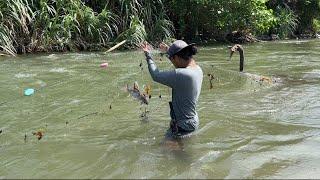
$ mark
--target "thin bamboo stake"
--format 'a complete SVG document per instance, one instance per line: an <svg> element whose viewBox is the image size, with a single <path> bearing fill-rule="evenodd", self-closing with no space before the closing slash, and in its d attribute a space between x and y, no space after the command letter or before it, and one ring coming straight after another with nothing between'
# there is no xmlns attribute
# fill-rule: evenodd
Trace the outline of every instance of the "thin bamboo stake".
<svg viewBox="0 0 320 180"><path fill-rule="evenodd" d="M105 52L110 52L116 49L125 43L126 43L127 40L123 40L123 41L119 43L112 47L108 50Z"/></svg>

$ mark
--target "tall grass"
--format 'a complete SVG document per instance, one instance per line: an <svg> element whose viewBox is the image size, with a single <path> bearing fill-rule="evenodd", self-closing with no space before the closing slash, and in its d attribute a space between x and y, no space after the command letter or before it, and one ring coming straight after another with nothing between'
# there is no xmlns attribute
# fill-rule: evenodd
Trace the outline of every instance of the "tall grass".
<svg viewBox="0 0 320 180"><path fill-rule="evenodd" d="M174 28L173 24L169 19L169 18L166 14L162 0L119 0L121 17L121 27L125 29L121 35L120 33L119 39L123 39L124 36L126 36L130 42L129 45L137 45L145 40L158 42L163 40L169 38L173 37Z"/></svg>
<svg viewBox="0 0 320 180"><path fill-rule="evenodd" d="M4 25L2 23L0 26L0 51L3 51L11 55L15 55L16 52L14 46L13 47L12 37L11 37L9 32L11 31Z"/></svg>
<svg viewBox="0 0 320 180"><path fill-rule="evenodd" d="M29 6L28 0L2 0L0 3L1 14L0 18L0 30L1 28L0 46L5 53L13 54L17 52L25 52L25 45L30 39L30 31L29 26L32 21L33 15L34 15L32 11Z"/></svg>
<svg viewBox="0 0 320 180"><path fill-rule="evenodd" d="M78 0L2 0L0 3L0 51L10 54L43 51L89 50L101 49L103 47L107 47L120 39L125 39L128 43L127 47L133 47L146 40L158 40L164 38L171 37L173 28L172 24L165 15L162 2L161 0L151 1L153 0L130 0L104 1L104 7L90 7L90 4L86 5L84 1ZM93 9L99 9L99 12L94 11ZM163 13L159 17L158 13Z"/></svg>
<svg viewBox="0 0 320 180"><path fill-rule="evenodd" d="M128 46L136 46L140 44L141 42L145 41L147 36L146 33L145 27L142 21L136 16L131 16L131 19L130 24L128 29L123 32L118 36L117 41L122 40L127 40L128 44Z"/></svg>
<svg viewBox="0 0 320 180"><path fill-rule="evenodd" d="M94 44L98 46L106 46L108 42L117 32L117 27L116 22L118 17L105 7L100 13L94 12L91 8L86 6L80 1L68 1L58 0L49 2L40 1L39 7L35 23L41 27L39 34L43 35L43 41L42 45L47 46L51 46L57 50L74 49L81 49L85 50ZM44 27L42 22L46 22Z"/></svg>
<svg viewBox="0 0 320 180"><path fill-rule="evenodd" d="M282 7L278 6L277 9L277 13L276 11L277 16L278 26L276 27L277 33L278 33L280 38L284 38L293 35L298 26L299 21L298 18L290 8L286 7Z"/></svg>

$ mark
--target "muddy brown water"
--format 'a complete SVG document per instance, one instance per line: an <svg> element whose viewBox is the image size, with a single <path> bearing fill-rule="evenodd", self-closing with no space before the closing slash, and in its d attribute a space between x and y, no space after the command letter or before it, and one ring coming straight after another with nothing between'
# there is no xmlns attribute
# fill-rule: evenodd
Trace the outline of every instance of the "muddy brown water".
<svg viewBox="0 0 320 180"><path fill-rule="evenodd" d="M0 130L0 178L320 178L320 40L309 40L307 41L285 41L256 43L251 45L244 45L245 55L245 73L266 76L278 80L271 83L262 83L237 72L239 68L239 56L235 53L230 62L227 46L199 47L199 54L195 57L205 74L202 90L198 105L198 111L200 118L200 128L194 137L184 144L184 151L170 151L160 146L164 134L169 125L168 104L171 94L168 88L153 82L148 73L142 51L116 52L108 54L98 53L74 53L29 55L14 57L0 57ZM142 90L142 86L150 84L152 97L148 106L142 105L131 97L124 90L127 84L132 85L136 80ZM164 57L160 62L160 57L155 55L156 61L161 69L173 68ZM27 88L35 88L35 93L31 96L23 96L23 90ZM43 130L44 136L39 140L31 133ZM141 117L145 107L149 111L146 119ZM109 62L108 68L100 68L99 64ZM214 76L210 90L209 73ZM141 59L143 63L142 72L139 66Z"/></svg>

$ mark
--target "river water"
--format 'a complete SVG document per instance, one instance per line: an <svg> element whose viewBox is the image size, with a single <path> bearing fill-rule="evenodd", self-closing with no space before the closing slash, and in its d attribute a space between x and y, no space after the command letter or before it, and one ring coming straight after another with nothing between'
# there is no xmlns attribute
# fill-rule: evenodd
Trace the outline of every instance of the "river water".
<svg viewBox="0 0 320 180"><path fill-rule="evenodd" d="M239 55L235 53L230 62L226 45L199 47L199 54L195 57L205 73L198 109L200 120L200 127L195 136L184 142L184 150L172 150L162 146L163 136L169 124L168 105L171 95L170 89L153 82L148 73L143 53L139 51L105 53L67 53L28 55L15 57L0 57L0 131L0 178L320 178L320 40L315 40L299 41L262 42L244 46L245 54L245 73L239 73ZM126 85L132 86L136 80L142 90L144 85L150 84L152 97L148 106L142 105L125 91ZM156 62L161 69L173 69L165 58L155 54ZM271 78L273 82L262 82L250 77L259 75ZM24 96L23 91L27 88L35 88L35 93L31 96ZM43 136L39 141L32 132L43 131ZM211 88L207 74L211 73L214 77ZM108 61L109 67L100 69L99 65ZM146 118L142 118L145 108L149 111ZM139 67L141 60L143 70Z"/></svg>

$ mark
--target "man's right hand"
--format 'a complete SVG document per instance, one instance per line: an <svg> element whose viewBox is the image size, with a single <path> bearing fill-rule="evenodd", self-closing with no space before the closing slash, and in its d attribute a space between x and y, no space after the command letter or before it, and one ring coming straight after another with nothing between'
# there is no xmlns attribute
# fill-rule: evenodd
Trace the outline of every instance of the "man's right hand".
<svg viewBox="0 0 320 180"><path fill-rule="evenodd" d="M146 53L150 53L152 49L152 47L148 42L144 42L144 43L140 45L141 49Z"/></svg>
<svg viewBox="0 0 320 180"><path fill-rule="evenodd" d="M163 42L159 44L159 47L160 51L165 52L167 52L169 48L169 46Z"/></svg>

